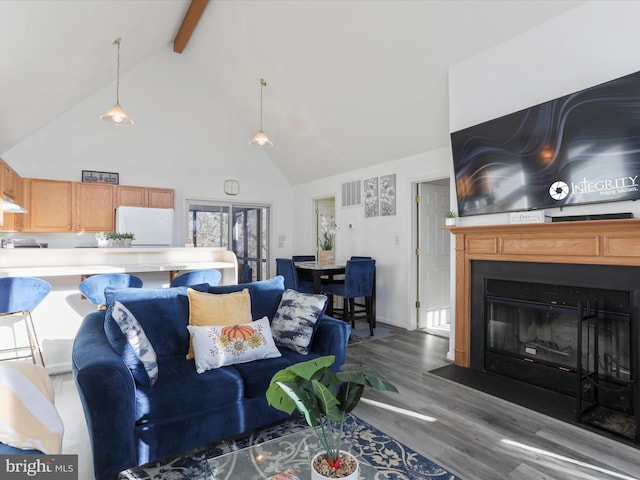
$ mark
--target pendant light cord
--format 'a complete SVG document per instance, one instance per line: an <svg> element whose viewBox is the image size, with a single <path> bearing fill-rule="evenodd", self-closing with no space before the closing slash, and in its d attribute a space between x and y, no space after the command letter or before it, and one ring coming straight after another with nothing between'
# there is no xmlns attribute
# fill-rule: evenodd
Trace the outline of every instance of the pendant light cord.
<svg viewBox="0 0 640 480"><path fill-rule="evenodd" d="M263 89L265 85L266 87L266 82L264 79L260 79L261 85L260 96L261 94L260 103L260 130L262 131L263 108Z"/></svg>
<svg viewBox="0 0 640 480"><path fill-rule="evenodd" d="M116 104L119 104L119 88L120 66L120 46L121 38L117 38L112 44L117 45L117 70L116 91Z"/></svg>

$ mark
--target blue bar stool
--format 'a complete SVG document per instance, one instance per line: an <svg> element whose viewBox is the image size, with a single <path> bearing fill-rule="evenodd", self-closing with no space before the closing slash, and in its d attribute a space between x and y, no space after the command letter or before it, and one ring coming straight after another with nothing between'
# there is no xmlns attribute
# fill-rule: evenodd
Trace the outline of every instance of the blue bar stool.
<svg viewBox="0 0 640 480"><path fill-rule="evenodd" d="M188 271L174 278L170 283L170 287L187 286L206 283L212 286L217 286L222 278L222 275L220 271L213 269L200 269L198 270Z"/></svg>
<svg viewBox="0 0 640 480"><path fill-rule="evenodd" d="M141 288L143 284L142 280L138 277L133 275L113 273L114 274L100 274L92 275L84 279L79 285L79 290L92 304L97 305L99 310L105 308L106 299L104 292L106 287L121 288L126 288L130 287L137 288Z"/></svg>
<svg viewBox="0 0 640 480"><path fill-rule="evenodd" d="M43 367L45 363L32 318L31 311L36 308L51 291L51 285L42 279L31 277L2 277L0 281L0 317L8 317L12 315L20 315L24 322L28 340L28 345L16 346L1 350L0 353L14 352L14 356L2 360L12 360L31 357L34 364L37 364L36 351ZM20 353L29 350L28 354Z"/></svg>
<svg viewBox="0 0 640 480"><path fill-rule="evenodd" d="M342 311L342 319L352 324L352 328L355 328L355 322L356 318L363 318L367 320L369 327L370 335L374 336L374 329L376 325L374 304L373 301L374 294L375 260L361 259L363 260L347 260L344 282L327 283L323 285L323 291L329 298L329 305L332 305L333 299L333 295L342 296L344 300ZM355 298L364 298L364 316L360 317L356 315L355 306Z"/></svg>

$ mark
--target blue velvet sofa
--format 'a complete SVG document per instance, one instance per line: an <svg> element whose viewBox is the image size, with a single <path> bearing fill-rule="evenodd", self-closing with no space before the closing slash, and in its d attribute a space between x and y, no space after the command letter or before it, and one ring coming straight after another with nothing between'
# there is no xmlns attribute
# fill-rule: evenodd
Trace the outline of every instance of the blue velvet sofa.
<svg viewBox="0 0 640 480"><path fill-rule="evenodd" d="M335 369L344 363L350 328L349 324L325 315L318 320L308 356L280 347L281 357L221 367L198 374L193 361L184 359L189 343L188 323L189 303L185 287L163 289L131 288L107 291L107 304L118 300L133 314L143 328L157 355L158 379L152 387L139 384L121 357L112 347L105 333L105 310L93 311L84 318L74 341L72 352L72 369L83 407L92 446L95 476L98 480L114 477L122 470L173 455L283 420L287 415L267 405L265 394L269 381L275 372L291 364L323 355L336 355ZM279 276L268 280L233 286L203 287L210 293L228 293L248 288L251 299L251 315L254 321L265 316L272 320L284 290L283 278Z"/></svg>

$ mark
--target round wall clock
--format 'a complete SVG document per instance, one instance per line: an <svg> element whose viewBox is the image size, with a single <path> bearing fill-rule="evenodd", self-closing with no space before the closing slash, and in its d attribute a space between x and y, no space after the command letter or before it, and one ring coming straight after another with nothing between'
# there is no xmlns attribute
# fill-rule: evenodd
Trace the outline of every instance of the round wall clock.
<svg viewBox="0 0 640 480"><path fill-rule="evenodd" d="M229 195L237 195L239 192L239 183L237 180L233 180L229 179L224 181L224 192Z"/></svg>

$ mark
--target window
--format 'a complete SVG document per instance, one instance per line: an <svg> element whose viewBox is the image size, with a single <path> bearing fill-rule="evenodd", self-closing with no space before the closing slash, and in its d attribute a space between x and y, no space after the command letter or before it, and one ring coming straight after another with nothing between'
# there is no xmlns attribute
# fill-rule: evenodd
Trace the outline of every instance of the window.
<svg viewBox="0 0 640 480"><path fill-rule="evenodd" d="M191 239L195 247L222 247L232 250L236 255L238 261L240 278L247 265L251 269L250 281L269 278L269 243L270 207L262 205L225 204L201 201L188 202L189 222L188 222Z"/></svg>

